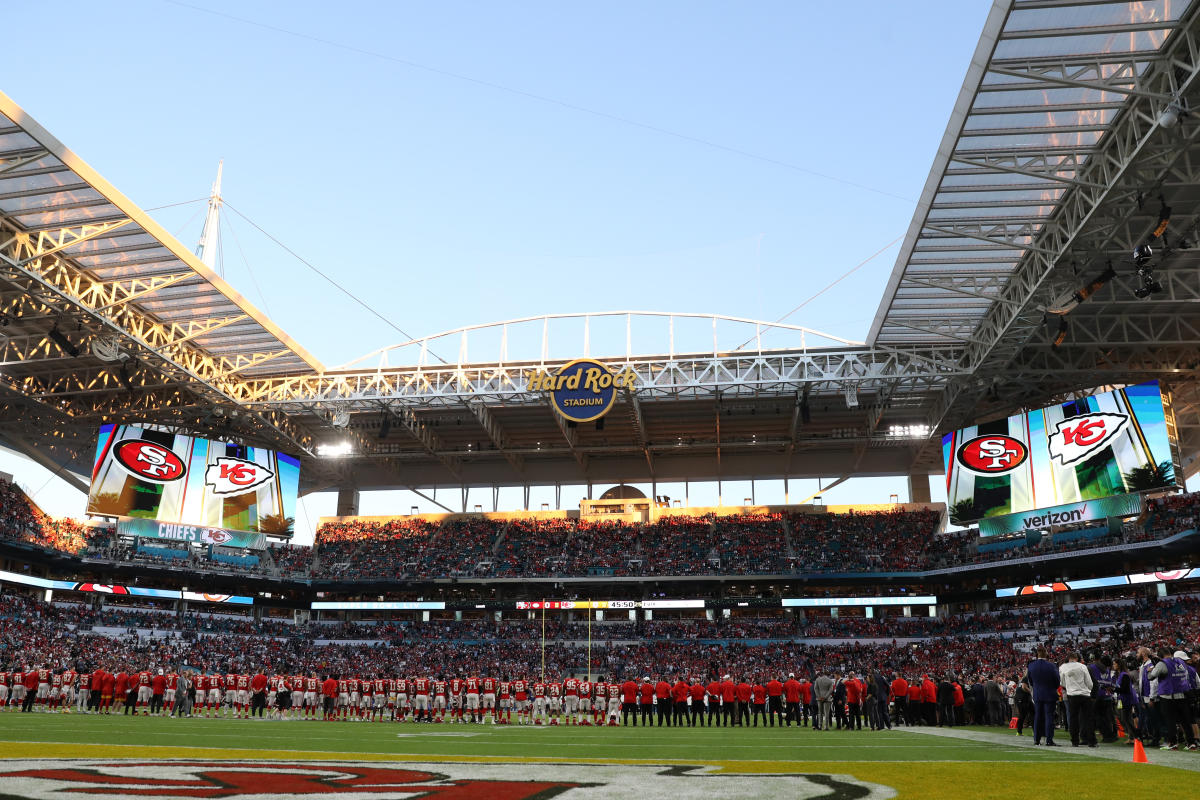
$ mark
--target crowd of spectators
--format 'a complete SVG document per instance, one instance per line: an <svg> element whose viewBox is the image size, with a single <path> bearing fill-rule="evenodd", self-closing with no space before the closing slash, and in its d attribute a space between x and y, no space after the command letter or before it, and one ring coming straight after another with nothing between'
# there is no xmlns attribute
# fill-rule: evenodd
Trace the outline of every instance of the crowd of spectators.
<svg viewBox="0 0 1200 800"><path fill-rule="evenodd" d="M70 519L52 519L39 512L16 485L0 480L0 536L75 554L188 569L232 571L307 579L388 580L434 577L534 577L751 575L846 572L905 572L982 564L1160 539L1194 527L1200 517L1200 493L1152 499L1140 519L1103 536L1062 530L1031 545L1019 540L1004 548L982 547L976 530L938 533L942 515L936 509L853 512L844 514L666 515L651 523L532 517L507 521L473 517L452 518L440 524L413 517L386 521L344 520L320 525L314 547L278 546L256 564L216 563L194 548L184 560L116 541L107 528L90 528Z"/></svg>
<svg viewBox="0 0 1200 800"><path fill-rule="evenodd" d="M428 672L533 675L541 670L543 651L539 635L478 636L491 622L471 621L472 640L412 635L407 626L395 627L382 642L365 644L343 635L319 637L311 630L295 636L284 622L274 635L252 635L249 626L267 623L196 617L193 630L206 634L154 638L127 634L103 636L90 631L93 618L19 594L0 592L0 666L47 662L55 666L133 663L172 667L186 665L214 670L247 670L394 673ZM962 636L933 634L916 643L857 640L825 644L811 641L695 641L688 637L594 640L590 666L593 674L752 674L785 670L807 675L855 670L896 670L908 675L983 674L1018 675L1030 657L1028 651L1001 636ZM1062 660L1068 650L1099 646L1110 652L1123 650L1133 642L1194 650L1200 633L1200 617L1194 600L1160 604L1153 612L1162 616L1135 632L1119 623L1102 631L1060 632L1048 641L1053 659ZM588 671L588 649L564 637L546 641L545 670L555 673ZM145 612L124 610L120 619L128 623L142 623ZM742 621L732 621L731 625L775 625ZM444 634L463 623L445 623ZM315 622L316 629L337 627Z"/></svg>
<svg viewBox="0 0 1200 800"><path fill-rule="evenodd" d="M16 484L0 479L0 537L21 541L44 548L75 554L84 551L92 541L108 537L105 530L94 530L70 518L53 519L40 511Z"/></svg>

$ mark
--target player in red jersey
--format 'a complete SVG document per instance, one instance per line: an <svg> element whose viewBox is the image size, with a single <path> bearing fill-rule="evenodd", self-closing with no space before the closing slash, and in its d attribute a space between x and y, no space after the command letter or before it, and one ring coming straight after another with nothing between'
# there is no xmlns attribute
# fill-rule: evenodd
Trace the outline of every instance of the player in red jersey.
<svg viewBox="0 0 1200 800"><path fill-rule="evenodd" d="M577 687L578 693L578 710L576 724L580 724L586 726L590 726L589 716L591 711L592 701L593 685L589 679L585 679L578 681Z"/></svg>
<svg viewBox="0 0 1200 800"><path fill-rule="evenodd" d="M562 712L562 685L556 681L553 680L546 684L547 700L547 710L550 717L549 724L557 726Z"/></svg>
<svg viewBox="0 0 1200 800"><path fill-rule="evenodd" d="M166 676L166 684L164 690L164 706L168 715L173 715L175 707L178 688L178 673L172 672ZM196 691L196 696L199 697L199 690L197 686Z"/></svg>
<svg viewBox="0 0 1200 800"><path fill-rule="evenodd" d="M451 722L463 723L463 691L464 683L461 678L455 677L448 681L449 695L449 705Z"/></svg>
<svg viewBox="0 0 1200 800"><path fill-rule="evenodd" d="M435 718L435 723L441 723L445 721L448 704L447 695L448 684L444 677L440 677L433 682L433 705L436 713Z"/></svg>
<svg viewBox="0 0 1200 800"><path fill-rule="evenodd" d="M528 692L529 683L523 676L512 682L512 688L515 700L515 709L517 713L518 725L529 724L529 716L530 702Z"/></svg>
<svg viewBox="0 0 1200 800"><path fill-rule="evenodd" d="M480 715L480 679L472 674L466 678L464 682L465 700L465 710L470 716L472 722L478 724L482 721Z"/></svg>
<svg viewBox="0 0 1200 800"><path fill-rule="evenodd" d="M393 714L393 720L406 721L411 707L411 699L410 692L412 688L411 681L402 676L394 680L395 686L395 694Z"/></svg>
<svg viewBox="0 0 1200 800"><path fill-rule="evenodd" d="M497 720L500 724L511 724L512 712L514 705L512 683L505 674L499 682L497 687L499 696L497 710L496 714Z"/></svg>
<svg viewBox="0 0 1200 800"><path fill-rule="evenodd" d="M497 679L490 677L486 677L481 680L480 709L481 719L493 724L497 723L496 716Z"/></svg>
<svg viewBox="0 0 1200 800"><path fill-rule="evenodd" d="M371 717L372 721L383 721L383 717L387 706L388 696L388 681L381 676L377 675L371 683L372 695Z"/></svg>
<svg viewBox="0 0 1200 800"><path fill-rule="evenodd" d="M615 681L607 683L608 706L607 710L608 726L618 726L618 722L621 698L621 685Z"/></svg>
<svg viewBox="0 0 1200 800"><path fill-rule="evenodd" d="M62 690L61 675L54 671L50 676L50 689L48 701L48 709L52 711L58 708L61 700Z"/></svg>
<svg viewBox="0 0 1200 800"><path fill-rule="evenodd" d="M534 725L543 725L546 714L547 706L546 693L548 689L543 677L532 684L532 717Z"/></svg>
<svg viewBox="0 0 1200 800"><path fill-rule="evenodd" d="M432 717L430 691L432 682L428 677L417 677L410 682L413 693L413 708L415 721L432 722Z"/></svg>
<svg viewBox="0 0 1200 800"><path fill-rule="evenodd" d="M579 681L573 677L568 677L563 683L563 716L567 725L571 725L577 722L578 703L579 697L578 693Z"/></svg>
<svg viewBox="0 0 1200 800"><path fill-rule="evenodd" d="M603 725L605 710L607 702L607 685L604 681L603 676L599 676L593 686L593 704L592 723L596 725Z"/></svg>

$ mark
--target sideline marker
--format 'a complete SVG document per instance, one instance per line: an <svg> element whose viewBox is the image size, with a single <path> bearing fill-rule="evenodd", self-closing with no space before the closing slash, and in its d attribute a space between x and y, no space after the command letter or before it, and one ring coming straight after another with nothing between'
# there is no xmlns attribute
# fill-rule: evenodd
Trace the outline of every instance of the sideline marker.
<svg viewBox="0 0 1200 800"><path fill-rule="evenodd" d="M1134 743L1133 763L1149 763L1143 746L1141 741L1135 738Z"/></svg>

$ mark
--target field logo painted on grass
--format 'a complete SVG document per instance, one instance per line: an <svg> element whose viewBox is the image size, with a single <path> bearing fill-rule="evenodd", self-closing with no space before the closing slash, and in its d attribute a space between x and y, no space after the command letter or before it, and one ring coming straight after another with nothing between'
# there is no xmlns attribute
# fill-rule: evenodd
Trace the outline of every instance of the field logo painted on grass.
<svg viewBox="0 0 1200 800"><path fill-rule="evenodd" d="M237 798L284 796L294 799L332 795L349 800L388 797L439 798L443 800L544 800L552 797L567 800L626 800L635 796L645 800L699 796L746 800L785 798L800 800L885 800L896 796L894 789L843 775L815 774L779 775L741 774L714 774L708 768L680 766L498 763L396 763L329 761L314 762L75 759L0 762L0 797L60 799L85 795L94 798Z"/></svg>

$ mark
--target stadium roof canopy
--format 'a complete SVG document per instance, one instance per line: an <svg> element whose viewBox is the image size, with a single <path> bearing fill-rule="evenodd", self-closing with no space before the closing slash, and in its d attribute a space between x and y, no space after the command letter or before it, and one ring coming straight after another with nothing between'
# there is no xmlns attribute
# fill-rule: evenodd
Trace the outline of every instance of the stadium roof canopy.
<svg viewBox="0 0 1200 800"><path fill-rule="evenodd" d="M0 324L0 391L11 410L0 416L0 436L10 445L79 474L88 472L95 426L104 421L141 421L268 444L302 455L304 489L517 485L930 473L940 469L939 431L1051 402L1100 386L1158 378L1172 390L1187 476L1200 468L1200 230L1200 8L1185 1L998 0L992 8L866 343L847 342L804 329L710 315L627 312L564 314L463 328L387 348L339 368L323 367L155 223L10 101L0 94ZM624 393L604 424L567 425L527 383L530 375L587 354L638 375L637 390ZM1147 242L1155 249L1149 264L1161 290L1144 299L1131 252ZM654 335L597 337L593 326L658 326ZM352 454L334 459L317 457L321 445L350 442ZM577 326L569 347L553 330L562 323Z"/></svg>

